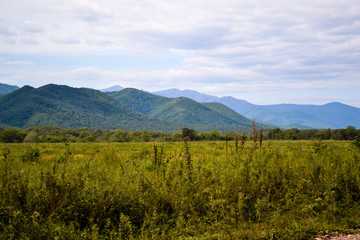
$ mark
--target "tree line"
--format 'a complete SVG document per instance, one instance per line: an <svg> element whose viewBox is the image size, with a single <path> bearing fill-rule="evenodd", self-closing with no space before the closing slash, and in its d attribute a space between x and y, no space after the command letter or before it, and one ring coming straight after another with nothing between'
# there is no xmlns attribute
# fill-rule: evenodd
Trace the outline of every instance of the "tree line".
<svg viewBox="0 0 360 240"><path fill-rule="evenodd" d="M184 137L188 137L194 141L200 141L209 140L213 141L220 140L253 139L253 135L232 132L222 133L218 131L204 132L200 133L193 129L185 128L181 130L170 133L143 131L131 131L118 129L114 130L81 128L77 129L70 129L59 127L46 126L42 127L33 127L26 130L16 129L4 129L0 128L0 142L9 143L36 142L41 143L46 142L50 143L63 142L139 142L162 141L178 141ZM284 129L276 128L265 131L262 135L262 140L312 140L316 139L327 140L353 140L356 136L360 136L360 129L349 125L346 129L331 129L319 130L313 129L309 130L289 129Z"/></svg>

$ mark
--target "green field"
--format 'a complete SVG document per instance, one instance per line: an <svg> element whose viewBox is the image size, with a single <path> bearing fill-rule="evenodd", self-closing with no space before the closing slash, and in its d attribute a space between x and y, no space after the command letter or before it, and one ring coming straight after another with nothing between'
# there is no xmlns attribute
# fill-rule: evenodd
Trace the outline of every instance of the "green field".
<svg viewBox="0 0 360 240"><path fill-rule="evenodd" d="M248 140L243 147L239 141L237 149L234 142L185 142L152 143L82 143L0 144L0 239L191 239L311 239L318 233L337 231L349 231L360 227L360 150L347 141L265 141L261 149Z"/></svg>

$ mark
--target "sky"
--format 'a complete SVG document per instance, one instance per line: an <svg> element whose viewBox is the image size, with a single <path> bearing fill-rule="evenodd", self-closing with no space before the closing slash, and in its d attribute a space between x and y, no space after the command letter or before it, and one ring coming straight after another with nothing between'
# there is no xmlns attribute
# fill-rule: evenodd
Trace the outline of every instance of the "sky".
<svg viewBox="0 0 360 240"><path fill-rule="evenodd" d="M340 102L360 108L360 0L323 0L319 1L297 0L220 0L110 0L104 1L96 0L0 0L0 82L21 87L27 85L38 87L50 83L101 89L116 85L154 91L173 88L194 90L214 96L231 96L257 104L295 103L300 104L324 104L330 102Z"/></svg>

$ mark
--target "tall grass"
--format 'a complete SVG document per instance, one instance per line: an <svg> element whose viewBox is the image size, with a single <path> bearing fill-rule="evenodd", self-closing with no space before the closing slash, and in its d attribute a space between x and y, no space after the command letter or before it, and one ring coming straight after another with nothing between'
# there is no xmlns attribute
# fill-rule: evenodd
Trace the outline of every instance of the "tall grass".
<svg viewBox="0 0 360 240"><path fill-rule="evenodd" d="M66 145L62 144L0 144L0 239L132 239L163 238L168 239L183 238L226 239L307 239L320 232L343 231L360 227L360 151L346 142L321 142L325 146L319 149L318 143L309 141L291 141L264 142L261 150L253 147L250 141L239 149L232 142L190 142L185 139L182 143L163 143L160 149L152 143L84 143ZM39 161L23 161L23 156L31 153L30 149L39 149Z"/></svg>

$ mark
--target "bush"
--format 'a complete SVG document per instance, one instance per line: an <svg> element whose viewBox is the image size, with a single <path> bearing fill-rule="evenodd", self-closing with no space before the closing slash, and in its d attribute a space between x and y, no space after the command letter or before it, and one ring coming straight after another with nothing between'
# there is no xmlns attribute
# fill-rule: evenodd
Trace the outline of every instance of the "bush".
<svg viewBox="0 0 360 240"><path fill-rule="evenodd" d="M352 142L352 145L358 149L360 150L360 135L359 135L357 136L356 136Z"/></svg>
<svg viewBox="0 0 360 240"><path fill-rule="evenodd" d="M22 153L20 159L24 162L38 163L39 161L40 156L40 152L37 146L35 147L30 147L25 150L26 151Z"/></svg>

